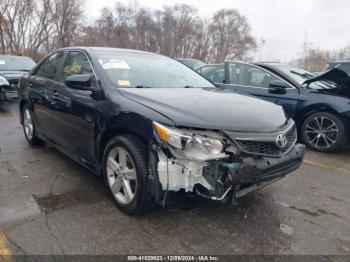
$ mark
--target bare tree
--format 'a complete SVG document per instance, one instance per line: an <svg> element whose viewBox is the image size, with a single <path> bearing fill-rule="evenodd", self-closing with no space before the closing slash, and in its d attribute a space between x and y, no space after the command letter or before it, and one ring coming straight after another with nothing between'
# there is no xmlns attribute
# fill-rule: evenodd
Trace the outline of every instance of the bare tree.
<svg viewBox="0 0 350 262"><path fill-rule="evenodd" d="M55 48L69 45L73 42L74 36L80 23L82 16L82 6L83 0L2 0L0 3L0 38L1 50L3 53L22 54L38 58Z"/></svg>
<svg viewBox="0 0 350 262"><path fill-rule="evenodd" d="M54 0L54 9L53 11L56 35L56 40L57 47L65 47L69 46L73 43L79 26L81 26L81 22L83 15L83 9L82 7L85 1L81 0Z"/></svg>
<svg viewBox="0 0 350 262"><path fill-rule="evenodd" d="M299 66L304 68L309 71L314 72L323 71L330 60L330 52L322 50L321 49L317 47L313 47L311 43L306 50L304 56L297 59L296 64Z"/></svg>
<svg viewBox="0 0 350 262"><path fill-rule="evenodd" d="M161 9L152 12L144 8L140 8L137 3L131 2L127 6L117 2L114 10L106 8L102 10L99 18L95 21L93 25L84 28L84 33L81 42L96 45L101 44L114 47L124 47L133 48L156 52L173 57L196 58L209 62L222 62L227 58L242 59L246 58L248 53L256 48L255 40L250 34L250 28L246 18L240 15L237 10L229 10L223 9L218 12L210 19L203 19L198 16L198 12L194 7L184 4L177 4L173 6L165 6Z"/></svg>
<svg viewBox="0 0 350 262"><path fill-rule="evenodd" d="M334 60L350 60L350 45L349 45L345 47L340 49L341 50L336 51L331 54L331 59Z"/></svg>
<svg viewBox="0 0 350 262"><path fill-rule="evenodd" d="M113 8L103 8L98 18L91 25L82 26L84 20L83 7L85 0L0 0L0 46L3 53L23 54L38 58L56 48L79 44L84 45L119 47L140 49L164 54L173 57L197 58L209 62L221 62L227 58L244 59L250 50L254 50L256 46L254 38L250 34L250 28L246 18L240 15L237 10L221 10L208 19L202 19L195 8L186 4L167 6L155 11L140 7L137 2L132 1L127 5L117 1Z"/></svg>
<svg viewBox="0 0 350 262"><path fill-rule="evenodd" d="M248 51L256 48L256 43L254 39L250 34L250 27L245 17L240 15L238 11L234 9L223 9L214 14L214 15L210 22L209 27L209 33L211 37L211 52L209 60L212 60L216 62L223 62L226 58L233 59L243 59Z"/></svg>
<svg viewBox="0 0 350 262"><path fill-rule="evenodd" d="M158 27L157 34L157 38L159 42L159 52L166 55L174 57L187 57L192 55L194 47L194 41L196 37L196 26L199 20L196 9L188 5L182 4L183 5L166 6L161 10L157 10L155 13L155 17L156 23Z"/></svg>
<svg viewBox="0 0 350 262"><path fill-rule="evenodd" d="M139 10L137 10L137 11L135 19L135 26L133 40L134 38L134 48L147 51L157 52L158 50L158 46L157 41L156 34L158 30L156 23L153 18L151 12L143 8Z"/></svg>

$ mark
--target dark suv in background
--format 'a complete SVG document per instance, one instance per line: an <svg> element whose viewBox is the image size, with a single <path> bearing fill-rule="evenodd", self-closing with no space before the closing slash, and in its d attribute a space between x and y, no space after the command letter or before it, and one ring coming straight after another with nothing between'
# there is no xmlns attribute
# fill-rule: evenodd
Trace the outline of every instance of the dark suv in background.
<svg viewBox="0 0 350 262"><path fill-rule="evenodd" d="M326 69L326 71L327 71L331 69L336 68L336 67L344 71L349 75L350 75L350 61L333 61L335 62L328 63L328 65Z"/></svg>
<svg viewBox="0 0 350 262"><path fill-rule="evenodd" d="M348 74L339 67L332 69L317 76L312 73L300 68L291 65L278 63L261 63L251 64L242 62L228 61L222 64L201 66L197 71L210 80L218 85L238 92L256 96L280 105L283 107L288 116L293 118L297 125L301 141L314 150L325 152L336 150L349 142L350 122L350 78Z"/></svg>

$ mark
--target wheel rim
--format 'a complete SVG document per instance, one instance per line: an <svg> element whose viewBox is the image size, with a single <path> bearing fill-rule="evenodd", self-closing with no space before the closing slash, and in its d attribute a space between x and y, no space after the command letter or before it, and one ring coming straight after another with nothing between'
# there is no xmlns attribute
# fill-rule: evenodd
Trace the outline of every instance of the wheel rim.
<svg viewBox="0 0 350 262"><path fill-rule="evenodd" d="M125 205L131 203L134 199L137 187L137 177L135 165L132 159L128 153L124 148L120 147L116 147L111 150L107 159L107 171L108 183L111 190L116 200L120 203Z"/></svg>
<svg viewBox="0 0 350 262"><path fill-rule="evenodd" d="M24 127L25 133L28 139L32 139L33 138L34 128L34 127L31 115L29 110L27 109L25 109L24 114Z"/></svg>
<svg viewBox="0 0 350 262"><path fill-rule="evenodd" d="M307 124L305 130L305 135L307 142L316 148L323 149L329 148L334 145L337 141L339 133L338 127L334 121L329 118L322 116L316 117L311 119Z"/></svg>

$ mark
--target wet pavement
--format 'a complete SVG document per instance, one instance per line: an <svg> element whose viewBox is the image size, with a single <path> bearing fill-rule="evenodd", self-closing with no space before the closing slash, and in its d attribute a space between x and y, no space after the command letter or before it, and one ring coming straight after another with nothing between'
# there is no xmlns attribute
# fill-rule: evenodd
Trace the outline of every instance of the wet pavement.
<svg viewBox="0 0 350 262"><path fill-rule="evenodd" d="M26 143L18 118L17 106L11 103L0 110L0 253L21 254L171 254L318 254L326 255L350 254L350 150L344 150L335 154L321 154L307 151L305 162L301 168L286 178L270 186L249 195L239 201L238 207L234 207L196 198L186 199L167 208L155 208L145 216L131 217L122 213L113 205L102 180L51 147L33 148Z"/></svg>

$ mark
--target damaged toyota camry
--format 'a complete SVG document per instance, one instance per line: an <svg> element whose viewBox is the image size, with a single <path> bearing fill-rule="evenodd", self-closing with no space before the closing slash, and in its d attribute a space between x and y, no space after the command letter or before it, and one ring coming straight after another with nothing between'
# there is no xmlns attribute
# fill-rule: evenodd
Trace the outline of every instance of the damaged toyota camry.
<svg viewBox="0 0 350 262"><path fill-rule="evenodd" d="M304 146L297 143L297 133L293 120L287 118L282 108L269 102L216 87L204 78L178 61L154 53L122 49L76 47L57 50L46 57L28 74L22 77L20 84L20 116L26 140L32 145L41 145L46 142L94 172L102 175L117 207L129 214L139 214L148 210L152 203L166 204L170 194L181 191L196 194L216 201L233 202L250 192L279 180L300 166L304 156Z"/></svg>

